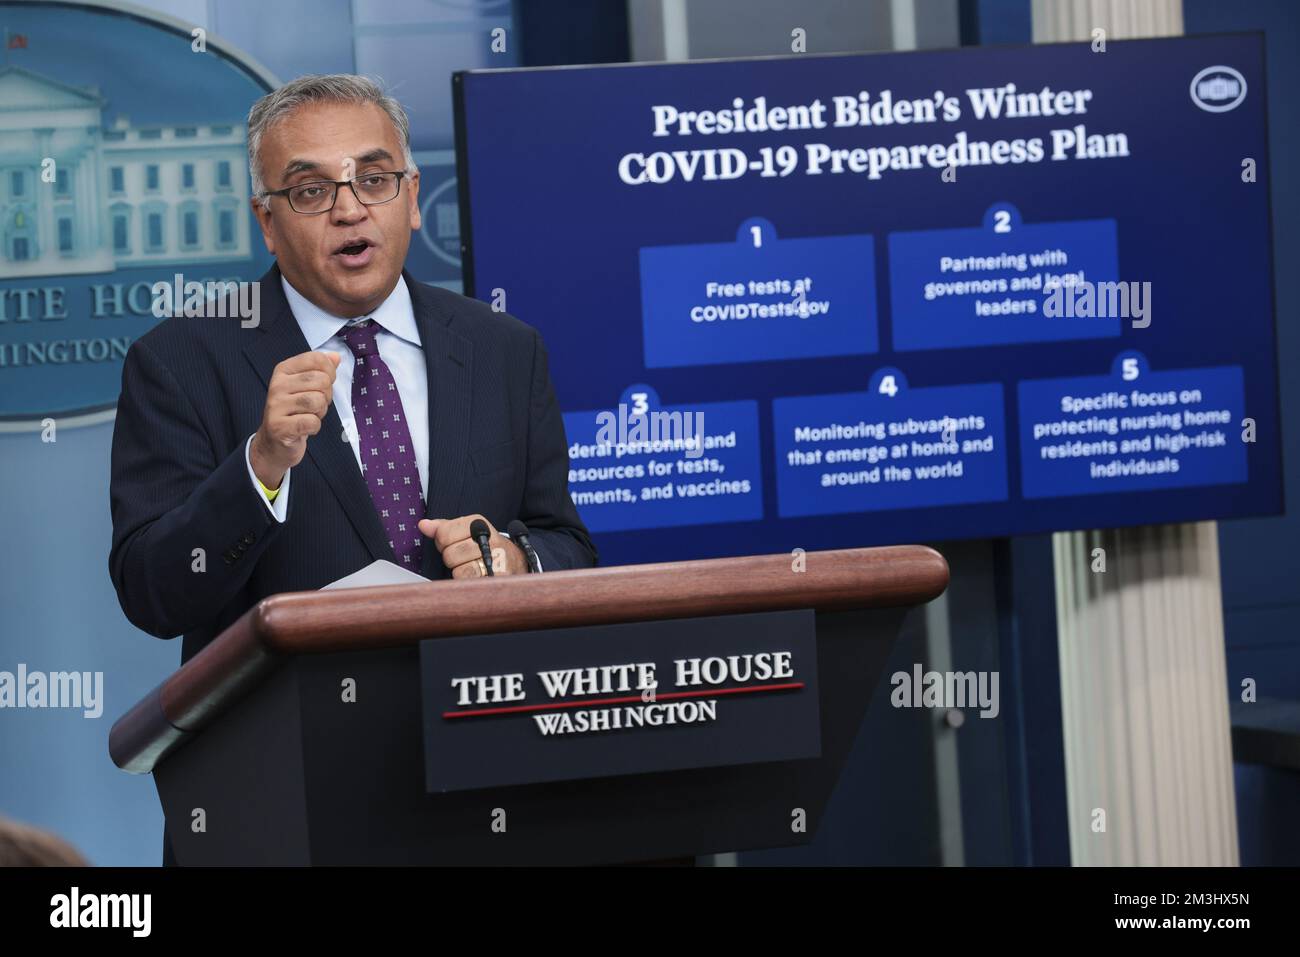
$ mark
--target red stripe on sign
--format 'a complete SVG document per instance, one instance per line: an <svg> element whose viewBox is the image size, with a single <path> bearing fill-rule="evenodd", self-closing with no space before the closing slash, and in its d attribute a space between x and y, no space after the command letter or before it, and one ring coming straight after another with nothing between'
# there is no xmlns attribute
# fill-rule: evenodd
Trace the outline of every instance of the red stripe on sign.
<svg viewBox="0 0 1300 957"><path fill-rule="evenodd" d="M533 711L545 711L593 705L597 706L636 702L653 703L671 699L697 697L716 697L721 695L801 689L805 686L803 682L790 683L666 693L655 697L652 702L644 702L640 695L606 699L590 699L581 701L563 702L460 711L444 712L443 718L495 715Z"/></svg>

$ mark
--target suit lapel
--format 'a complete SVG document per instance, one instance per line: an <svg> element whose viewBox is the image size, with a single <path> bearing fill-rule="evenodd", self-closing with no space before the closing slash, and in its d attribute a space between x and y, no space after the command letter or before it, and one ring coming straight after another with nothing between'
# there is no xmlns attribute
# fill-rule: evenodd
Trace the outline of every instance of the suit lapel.
<svg viewBox="0 0 1300 957"><path fill-rule="evenodd" d="M332 402L320 432L307 440L307 455L323 476L373 558L396 562L396 557L374 507L373 501L348 441L344 438L341 421ZM257 334L243 350L267 388L277 363L308 350L308 345L285 297L277 264L261 280L262 315Z"/></svg>
<svg viewBox="0 0 1300 957"><path fill-rule="evenodd" d="M473 375L473 343L452 329L452 315L437 303L426 288L404 271L421 340L428 378L429 461L426 518L458 518L468 457ZM424 571L433 568L432 558L437 549L427 546L424 550Z"/></svg>

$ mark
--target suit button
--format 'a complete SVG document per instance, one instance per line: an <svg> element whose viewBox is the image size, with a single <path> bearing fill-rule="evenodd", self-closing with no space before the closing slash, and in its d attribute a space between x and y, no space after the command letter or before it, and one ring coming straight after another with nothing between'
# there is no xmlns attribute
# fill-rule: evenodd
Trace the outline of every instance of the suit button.
<svg viewBox="0 0 1300 957"><path fill-rule="evenodd" d="M224 555L228 563L236 560L240 557L240 553L233 548L230 548Z"/></svg>
<svg viewBox="0 0 1300 957"><path fill-rule="evenodd" d="M251 532L246 532L241 540L244 545L250 545L254 543L255 539L255 535Z"/></svg>

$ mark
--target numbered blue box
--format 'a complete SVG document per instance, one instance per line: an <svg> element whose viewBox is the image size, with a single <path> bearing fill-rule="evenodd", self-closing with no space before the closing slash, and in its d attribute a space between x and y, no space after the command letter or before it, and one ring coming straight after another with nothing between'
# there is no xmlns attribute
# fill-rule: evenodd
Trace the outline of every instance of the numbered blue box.
<svg viewBox="0 0 1300 957"><path fill-rule="evenodd" d="M763 518L757 401L752 400L661 406L654 395L652 403L638 410L636 398L610 409L565 413L563 417L570 450L569 492L586 525L593 532L748 521ZM728 437L729 443L709 448L704 442L698 455L640 444L651 440L653 415L678 415L683 423L702 422L702 435ZM643 413L643 439L635 432L637 412ZM689 436L700 431L688 423L679 432ZM670 468L668 474L656 474L651 463ZM679 433L666 425L659 430L660 436Z"/></svg>
<svg viewBox="0 0 1300 957"><path fill-rule="evenodd" d="M1238 366L1151 371L1144 355L1129 351L1118 356L1109 375L1021 381L1018 386L1023 496L1027 499L1238 483L1248 480L1247 450L1241 436L1245 400L1243 370Z"/></svg>
<svg viewBox="0 0 1300 957"><path fill-rule="evenodd" d="M781 239L767 220L753 217L740 225L735 242L648 247L639 250L645 367L658 368L877 353L878 349L873 240L869 234Z"/></svg>
<svg viewBox="0 0 1300 957"><path fill-rule="evenodd" d="M865 392L779 398L772 403L779 516L790 517L1005 501L1008 495L1003 390L1001 383L991 383L911 389L898 370L881 370ZM937 442L951 449L918 456L916 450L934 449ZM908 450L902 457L892 452L899 444Z"/></svg>
<svg viewBox="0 0 1300 957"><path fill-rule="evenodd" d="M891 233L888 238L891 314L894 350L904 351L1111 337L1120 335L1122 320L1116 317L1046 316L1043 311L1050 292L1045 288L1012 289L1016 282L1029 283L1033 276L1081 276L1090 283L1118 281L1117 227L1114 219L1104 219L1025 224L1014 206L1002 202L988 209L981 227ZM1000 305L1008 300L1034 302L1033 313L982 315L976 313L976 301ZM1002 269L958 269L958 264L969 265L972 257L991 263L1010 263ZM970 293L972 283L1004 284L1007 289ZM1063 302L1068 286L1058 295Z"/></svg>

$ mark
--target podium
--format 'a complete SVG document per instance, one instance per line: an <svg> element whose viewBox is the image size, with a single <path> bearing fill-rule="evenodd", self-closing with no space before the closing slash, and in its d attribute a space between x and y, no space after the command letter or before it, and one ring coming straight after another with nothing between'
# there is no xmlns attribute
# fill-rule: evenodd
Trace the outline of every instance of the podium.
<svg viewBox="0 0 1300 957"><path fill-rule="evenodd" d="M494 578L282 594L261 601L118 720L108 738L112 760L128 773L153 773L177 862L184 865L599 864L643 861L807 843L814 835L908 609L941 595L949 580L946 560L929 547L895 546L612 567ZM675 691L663 698L712 695L724 717L712 724L595 732L555 742L532 730L527 714L488 714L568 705L521 705L479 711L472 742L442 754L428 728L469 727L434 708L425 670L437 666L444 646L510 667L507 649L580 649L585 664L609 665L598 653L607 642L652 658L656 648L700 639L702 659L714 642L744 642L746 636L794 634L808 632L799 682ZM428 785L445 774L470 783L439 791ZM804 725L785 721L796 707ZM490 747L500 735L512 735L507 745ZM475 788L474 780L511 781ZM619 755L606 768L599 755Z"/></svg>

